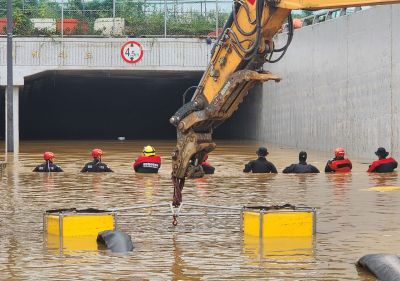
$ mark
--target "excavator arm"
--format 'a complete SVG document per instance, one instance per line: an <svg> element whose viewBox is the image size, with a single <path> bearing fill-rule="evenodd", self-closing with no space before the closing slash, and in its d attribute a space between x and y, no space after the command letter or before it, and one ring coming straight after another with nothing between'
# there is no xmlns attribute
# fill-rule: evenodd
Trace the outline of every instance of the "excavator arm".
<svg viewBox="0 0 400 281"><path fill-rule="evenodd" d="M276 63L282 58L290 44L293 37L293 25L291 17L291 10L298 9L308 9L313 10L322 9L400 3L400 0L382 0L378 1L370 0L263 0L233 0L233 10L222 32L213 48L210 62L190 102L184 104L170 119L170 123L177 127L177 144L172 154L172 179L174 187L173 206L178 207L182 201L182 191L186 177L203 161L206 154L212 151L216 146L212 139L213 130L227 119L234 113L249 91L256 84L271 80L277 82L281 81L279 77L267 71L261 70L265 63ZM289 29L287 43L283 46L278 48L274 43L273 38L280 30L287 18Z"/></svg>

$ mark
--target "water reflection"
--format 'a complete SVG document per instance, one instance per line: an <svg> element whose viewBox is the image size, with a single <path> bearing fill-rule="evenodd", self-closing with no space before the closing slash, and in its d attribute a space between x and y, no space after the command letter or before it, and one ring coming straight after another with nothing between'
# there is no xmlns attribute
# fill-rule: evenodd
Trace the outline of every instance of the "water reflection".
<svg viewBox="0 0 400 281"><path fill-rule="evenodd" d="M369 173L368 176L369 174L370 185L373 186L391 186L396 184L398 177L397 172L393 172L391 173Z"/></svg>
<svg viewBox="0 0 400 281"><path fill-rule="evenodd" d="M261 261L267 259L273 259L277 261L296 262L308 262L313 260L314 256L313 237L271 237L263 239L248 235L244 235L243 242L243 251L250 259L250 261Z"/></svg>
<svg viewBox="0 0 400 281"><path fill-rule="evenodd" d="M332 190L334 197L335 200L340 201L345 200L346 196L346 192L348 192L348 187L350 186L352 179L352 173L332 173L326 175L327 179L332 185Z"/></svg>
<svg viewBox="0 0 400 281"><path fill-rule="evenodd" d="M73 254L75 255L80 253L81 255L86 256L90 253L87 252L91 251L95 253L91 253L97 255L98 246L96 240L98 236L91 236L69 237L63 237L62 239L57 235L49 234L45 236L45 244L50 253L64 255Z"/></svg>
<svg viewBox="0 0 400 281"><path fill-rule="evenodd" d="M175 233L172 237L173 249L173 262L171 268L172 276L171 280L174 281L184 280L193 281L198 281L203 280L201 275L197 276L194 276L190 274L186 273L186 267L189 265L185 261L183 256L184 252L179 245L178 239L176 234Z"/></svg>
<svg viewBox="0 0 400 281"><path fill-rule="evenodd" d="M55 182L54 178L53 173L43 173L42 177L43 181L42 183L43 185L43 189L46 191L51 191L55 186Z"/></svg>

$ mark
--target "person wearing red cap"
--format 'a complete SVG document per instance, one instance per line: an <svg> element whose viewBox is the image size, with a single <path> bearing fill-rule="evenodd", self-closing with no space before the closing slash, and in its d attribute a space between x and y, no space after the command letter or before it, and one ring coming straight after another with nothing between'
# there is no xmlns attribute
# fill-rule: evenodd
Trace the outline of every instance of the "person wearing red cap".
<svg viewBox="0 0 400 281"><path fill-rule="evenodd" d="M389 156L389 152L387 152L385 148L381 147L379 147L375 153L378 157L379 159L375 161L370 165L368 170L367 171L367 172L371 172L382 173L392 172L397 168L398 164L395 160L395 159L391 157L387 158L388 154Z"/></svg>
<svg viewBox="0 0 400 281"><path fill-rule="evenodd" d="M92 150L92 153L93 161L86 163L81 172L113 172L107 165L101 162L101 156L103 155L103 151L101 149L97 148L96 148Z"/></svg>
<svg viewBox="0 0 400 281"><path fill-rule="evenodd" d="M352 164L350 160L344 157L345 155L345 149L340 147L335 149L334 154L335 152L335 156L332 160L328 160L328 161L325 168L325 172L337 172L335 173L342 172L350 172L352 168Z"/></svg>
<svg viewBox="0 0 400 281"><path fill-rule="evenodd" d="M53 160L55 157L54 153L50 152L45 152L43 156L45 161L46 162L37 166L36 166L33 172L63 172L63 171L60 166L54 164L53 161Z"/></svg>

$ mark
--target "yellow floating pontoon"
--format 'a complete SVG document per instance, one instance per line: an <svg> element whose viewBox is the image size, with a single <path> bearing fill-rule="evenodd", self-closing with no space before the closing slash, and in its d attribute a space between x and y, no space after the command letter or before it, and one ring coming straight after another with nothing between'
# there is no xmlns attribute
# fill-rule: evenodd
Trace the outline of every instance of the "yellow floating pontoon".
<svg viewBox="0 0 400 281"><path fill-rule="evenodd" d="M58 235L68 237L87 236L96 235L100 232L106 230L115 230L115 213L96 209L87 209L83 210L71 209L65 209L61 210L56 210L46 211L44 215L44 223L47 234Z"/></svg>
<svg viewBox="0 0 400 281"><path fill-rule="evenodd" d="M289 261L304 261L313 258L314 237L316 230L316 212L314 208L304 207L296 207L289 204L281 206L275 206L265 207L261 206L255 207L244 207L242 211L242 229L244 234L243 241L243 253L250 257L252 260L262 258L260 259L270 258Z"/></svg>
<svg viewBox="0 0 400 281"><path fill-rule="evenodd" d="M116 230L116 213L114 212L92 209L78 210L73 208L73 209L50 210L44 213L44 233L47 234L47 244L49 248L58 248L61 250L93 250L97 249L97 245L96 240L98 233L107 230Z"/></svg>
<svg viewBox="0 0 400 281"><path fill-rule="evenodd" d="M243 220L242 225L244 234L247 235L263 238L280 237L311 237L315 234L316 228L316 213L314 208L304 207L297 207L287 204L282 206L260 207L244 207L242 213Z"/></svg>

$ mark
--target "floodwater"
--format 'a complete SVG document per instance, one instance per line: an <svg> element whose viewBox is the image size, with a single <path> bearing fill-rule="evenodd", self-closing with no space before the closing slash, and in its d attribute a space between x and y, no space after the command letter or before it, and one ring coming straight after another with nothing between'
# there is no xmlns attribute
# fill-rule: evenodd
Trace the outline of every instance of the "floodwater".
<svg viewBox="0 0 400 281"><path fill-rule="evenodd" d="M216 174L200 179L188 180L183 193L183 202L204 205L230 206L291 204L308 206L317 208L317 230L315 241L267 242L262 246L257 241L243 237L240 227L240 216L236 213L225 216L217 215L181 216L177 227L172 227L172 217L161 215L170 212L168 206L142 210L132 210L121 213L118 217L119 228L132 236L135 248L130 254L113 254L106 250L86 249L79 250L65 248L61 251L43 237L42 213L46 210L60 208L108 208L169 203L172 197L169 156L175 142L88 141L48 142L22 142L19 158L2 174L0 196L1 203L0 226L0 280L376 280L369 274L356 268L355 263L361 256L371 253L400 253L400 220L400 192L393 191L383 192L368 190L376 186L400 186L397 173L383 174L366 174L367 161L353 159L353 172L349 174L277 175L242 174L244 163L254 158L259 143L218 141L217 150L210 155L209 160L216 168ZM158 175L138 175L132 171L132 161L146 144L153 144L162 158L162 166ZM107 174L79 174L81 167L90 160L90 150L95 147L101 147L105 153L103 160L116 172ZM270 153L269 158L281 172L285 166L296 161L298 150L275 146L268 146ZM43 174L31 172L35 165L42 162L41 155L46 149L56 153L56 163L62 166L64 173ZM323 171L326 161L332 155L309 151L309 161ZM183 205L182 214L201 213L202 209ZM224 213L228 211L216 209L211 212Z"/></svg>

